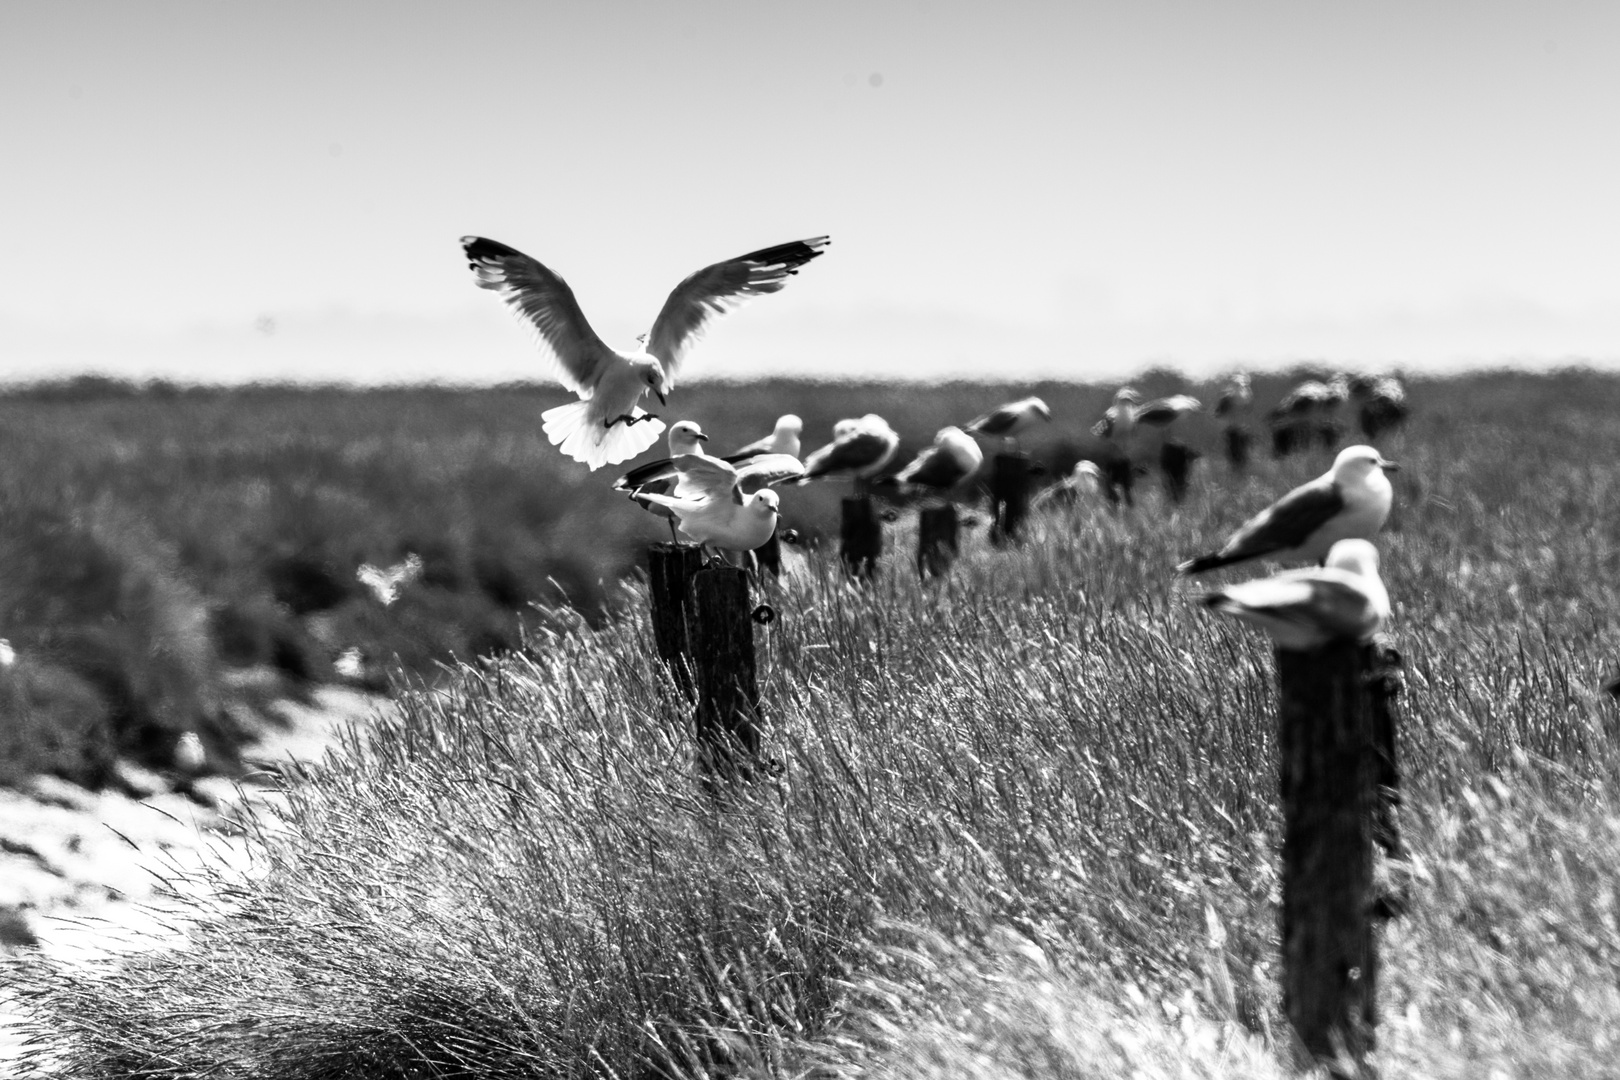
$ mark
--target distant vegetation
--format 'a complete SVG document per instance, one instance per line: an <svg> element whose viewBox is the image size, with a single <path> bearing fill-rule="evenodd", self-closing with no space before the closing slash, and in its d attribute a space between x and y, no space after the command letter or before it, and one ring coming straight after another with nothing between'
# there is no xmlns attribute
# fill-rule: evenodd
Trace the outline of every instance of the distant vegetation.
<svg viewBox="0 0 1620 1080"><path fill-rule="evenodd" d="M851 586L825 554L768 594L782 616L759 636L768 750L785 768L717 808L697 794L684 703L653 657L640 588L619 592L594 624L536 618L529 649L404 698L403 719L293 793L290 834L272 843L259 877L230 885L184 951L140 954L93 971L41 973L33 991L67 1075L95 1080L222 1075L288 1080L430 1076L1248 1077L1282 1075L1288 1040L1276 999L1278 830L1271 657L1263 641L1200 610L1169 568L1329 459L1320 449L1233 481L1215 461L1179 510L1149 491L1130 512L1085 505L1039 518L1024 546L996 551L976 532L948 582L920 585L910 569L906 517L875 586ZM1401 462L1395 519L1379 541L1409 675L1401 747L1415 906L1385 937L1380 1064L1391 1077L1611 1076L1619 1027L1620 763L1616 704L1595 689L1620 652L1620 379L1570 371L1546 377L1494 374L1417 385L1413 426L1380 445ZM566 565L582 601L660 531L535 443L533 392L256 393L66 404L57 416L13 400L5 438L27 413L36 468L78 476L83 498L34 512L117 589L131 650L161 638L177 674L197 649L223 654L216 612L232 603L324 660L323 618L380 646L413 633L354 596L302 613L277 594L276 560L300 555L346 581L355 561L418 551L440 567L444 611L466 611L480 595L478 560L498 557L523 594ZM880 410L914 441L1009 389L687 387L691 410L724 441L753 437L784 407L802 413L816 436L838 415ZM1058 418L1042 452L1078 451L1107 390L1041 387ZM211 632L178 613L212 608ZM828 520L796 499L801 525Z"/></svg>

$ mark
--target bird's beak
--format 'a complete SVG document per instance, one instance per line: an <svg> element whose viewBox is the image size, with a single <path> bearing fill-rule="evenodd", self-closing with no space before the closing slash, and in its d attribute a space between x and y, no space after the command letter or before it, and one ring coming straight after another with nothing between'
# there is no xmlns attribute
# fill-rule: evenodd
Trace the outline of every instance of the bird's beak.
<svg viewBox="0 0 1620 1080"><path fill-rule="evenodd" d="M1400 472L1400 466L1396 463L1388 460L1380 459L1380 467L1387 472Z"/></svg>
<svg viewBox="0 0 1620 1080"><path fill-rule="evenodd" d="M701 441L708 442L708 435L701 433L695 433L694 438Z"/></svg>
<svg viewBox="0 0 1620 1080"><path fill-rule="evenodd" d="M660 402L661 405L667 405L667 398L665 392L661 389L654 388L654 392Z"/></svg>

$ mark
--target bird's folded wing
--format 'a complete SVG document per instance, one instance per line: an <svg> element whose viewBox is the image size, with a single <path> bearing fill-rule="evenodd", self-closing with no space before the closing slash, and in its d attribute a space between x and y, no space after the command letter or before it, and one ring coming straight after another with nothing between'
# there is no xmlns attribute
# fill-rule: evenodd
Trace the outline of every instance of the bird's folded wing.
<svg viewBox="0 0 1620 1080"><path fill-rule="evenodd" d="M1012 427L1018 416L1010 407L1002 406L977 417L964 426L963 430L972 433L976 432L991 435L998 435Z"/></svg>
<svg viewBox="0 0 1620 1080"><path fill-rule="evenodd" d="M896 481L938 488L949 487L961 481L966 474L961 465L951 454L936 447L930 447L922 452L896 476Z"/></svg>
<svg viewBox="0 0 1620 1080"><path fill-rule="evenodd" d="M868 431L858 431L846 438L840 439L816 452L806 463L806 479L844 470L860 468L871 464L877 460L888 450L890 443L884 436Z"/></svg>
<svg viewBox="0 0 1620 1080"><path fill-rule="evenodd" d="M822 253L830 241L826 236L774 246L703 268L682 281L670 294L654 322L647 338L646 350L663 364L664 374L671 382L687 350L701 333L710 319L759 295L778 291L799 268Z"/></svg>
<svg viewBox="0 0 1620 1080"><path fill-rule="evenodd" d="M590 397L606 365L615 356L591 328L566 281L538 261L510 247L482 237L470 236L460 239L479 286L497 292L512 310L535 332L543 353L549 353L557 379L584 399Z"/></svg>
<svg viewBox="0 0 1620 1080"><path fill-rule="evenodd" d="M758 454L736 465L739 488L750 493L764 487L796 480L804 477L805 465L792 455L776 453Z"/></svg>
<svg viewBox="0 0 1620 1080"><path fill-rule="evenodd" d="M1314 481L1294 489L1241 527L1221 550L1222 555L1263 554L1276 551L1287 551L1304 543L1315 531L1345 508L1342 492L1332 482Z"/></svg>
<svg viewBox="0 0 1620 1080"><path fill-rule="evenodd" d="M771 452L775 444L775 436L771 435L755 441L737 449L733 453L723 456L722 460L735 464L765 453Z"/></svg>
<svg viewBox="0 0 1620 1080"><path fill-rule="evenodd" d="M1227 597L1243 607L1293 624L1318 628L1335 637L1361 638L1377 630L1379 614L1370 596L1352 575L1328 569L1302 572L1297 576L1283 575L1232 585L1223 590Z"/></svg>
<svg viewBox="0 0 1620 1080"><path fill-rule="evenodd" d="M682 496L707 500L729 500L740 503L741 495L737 488L739 477L738 470L724 461L704 455L687 454L674 458L674 464L680 476L680 484L678 490Z"/></svg>

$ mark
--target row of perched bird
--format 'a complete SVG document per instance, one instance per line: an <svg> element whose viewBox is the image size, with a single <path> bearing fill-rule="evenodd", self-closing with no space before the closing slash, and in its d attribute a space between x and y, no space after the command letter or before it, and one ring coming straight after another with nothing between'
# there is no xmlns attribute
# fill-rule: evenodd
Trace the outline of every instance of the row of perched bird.
<svg viewBox="0 0 1620 1080"><path fill-rule="evenodd" d="M479 286L496 292L533 331L557 378L580 398L541 415L548 441L592 470L631 459L651 447L666 426L643 406L653 397L665 405L682 360L711 318L756 296L780 290L803 266L827 250L826 236L768 247L700 269L675 286L636 351L622 353L606 346L591 328L566 282L542 263L506 245L480 237L463 237L462 246ZM1210 606L1260 623L1285 647L1307 647L1323 636L1369 636L1388 612L1369 538L1387 517L1392 495L1383 470L1394 467L1368 445L1343 450L1329 473L1289 493L1238 530L1220 550L1181 564L1180 573L1196 573L1261 557L1326 562L1322 567L1228 588L1207 598ZM780 516L776 486L847 474L863 486L891 465L901 439L882 417L869 414L835 424L833 441L801 460L802 422L784 415L771 435L723 457L706 453L707 435L691 420L670 427L669 457L626 473L614 485L699 544L746 553L769 542ZM933 443L894 476L898 485L951 497L972 480L984 460L977 439L1012 440L1052 415L1044 402L1032 396L939 431ZM1274 431L1305 421L1318 423L1352 396L1370 404L1386 426L1405 416L1404 392L1393 378L1354 381L1342 375L1327 383L1305 383L1289 394L1271 414ZM1145 403L1128 386L1120 390L1094 432L1111 442L1130 469L1129 440L1142 427L1165 429L1202 408L1197 399L1181 394ZM1246 375L1237 375L1213 409L1218 418L1235 430L1253 399ZM1083 465L1071 482L1094 482L1099 470Z"/></svg>

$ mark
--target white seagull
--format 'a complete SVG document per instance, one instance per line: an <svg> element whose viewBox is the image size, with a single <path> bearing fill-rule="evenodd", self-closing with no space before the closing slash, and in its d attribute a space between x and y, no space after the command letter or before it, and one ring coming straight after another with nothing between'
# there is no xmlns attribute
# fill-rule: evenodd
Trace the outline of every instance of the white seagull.
<svg viewBox="0 0 1620 1080"><path fill-rule="evenodd" d="M1393 491L1385 472L1398 470L1398 466L1384 459L1374 447L1362 445L1343 449L1327 473L1292 490L1240 527L1218 551L1189 560L1176 567L1179 574L1194 574L1256 558L1268 557L1284 561L1320 561L1337 541L1349 538L1368 539L1381 528L1391 508Z"/></svg>
<svg viewBox="0 0 1620 1080"><path fill-rule="evenodd" d="M695 421L681 420L669 427L668 443L670 456L642 465L618 478L613 485L614 490L627 492L646 488L662 482L666 486L652 490L666 492L678 478L673 459L690 454L707 456L702 444L709 438Z"/></svg>
<svg viewBox="0 0 1620 1080"><path fill-rule="evenodd" d="M681 475L680 488L691 493L683 496L636 492L630 497L643 505L656 505L668 508L679 522L681 532L700 544L737 552L751 551L767 542L775 530L778 518L779 498L775 490L764 489L745 496L739 486L739 471L726 462L705 456L683 455L674 462Z"/></svg>
<svg viewBox="0 0 1620 1080"><path fill-rule="evenodd" d="M582 400L547 410L541 415L548 441L591 469L628 460L652 446L665 425L639 406L651 395L664 403L684 356L711 319L754 296L778 291L799 268L822 253L830 241L826 236L781 244L709 266L685 278L670 294L645 337L644 348L623 354L607 346L591 328L566 281L538 261L508 246L473 235L460 240L479 287L494 290L535 332L541 349L553 362L553 371L564 386L576 392Z"/></svg>
<svg viewBox="0 0 1620 1080"><path fill-rule="evenodd" d="M1198 399L1185 394L1178 394L1148 402L1133 409L1133 418L1136 424L1166 428L1188 415L1198 412L1201 408L1201 403Z"/></svg>
<svg viewBox="0 0 1620 1080"><path fill-rule="evenodd" d="M1048 422L1052 419L1050 409L1040 397L1030 396L998 407L971 420L960 429L970 435L1002 438L1006 440L1014 439L1040 422Z"/></svg>
<svg viewBox="0 0 1620 1080"><path fill-rule="evenodd" d="M785 454L796 458L800 456L803 425L801 418L793 414L783 414L776 422L772 434L742 447L730 454L724 455L723 459L734 464L760 454Z"/></svg>
<svg viewBox="0 0 1620 1080"><path fill-rule="evenodd" d="M806 480L829 476L850 475L859 480L869 479L884 469L894 457L899 445L899 436L880 415L870 413L859 419L840 420L834 427L834 441L811 454L804 462Z"/></svg>
<svg viewBox="0 0 1620 1080"><path fill-rule="evenodd" d="M1094 461L1083 460L1078 462L1068 476L1038 492L1031 502L1032 509L1039 509L1056 504L1078 505L1104 493L1106 489L1106 479L1101 468Z"/></svg>
<svg viewBox="0 0 1620 1080"><path fill-rule="evenodd" d="M1127 442L1134 429L1136 409L1140 399L1134 389L1128 386L1119 388L1116 392L1113 404L1106 410L1102 419L1092 427L1092 434L1110 440L1122 446Z"/></svg>
<svg viewBox="0 0 1620 1080"><path fill-rule="evenodd" d="M1239 371L1230 377L1218 398L1214 408L1214 414L1220 419L1235 419L1247 411L1252 402L1252 392L1249 373Z"/></svg>
<svg viewBox="0 0 1620 1080"><path fill-rule="evenodd" d="M1324 567L1285 571L1271 577L1235 584L1205 595L1200 602L1211 609L1256 625L1270 634L1278 648L1288 650L1316 649L1334 640L1366 641L1378 632L1390 616L1390 601L1378 573L1379 560L1375 547L1366 539L1341 539L1330 548Z"/></svg>
<svg viewBox="0 0 1620 1080"><path fill-rule="evenodd" d="M896 475L895 479L900 484L930 489L935 494L949 497L955 490L969 481L983 464L984 454L976 441L961 428L948 426L937 433L933 444L925 449Z"/></svg>

